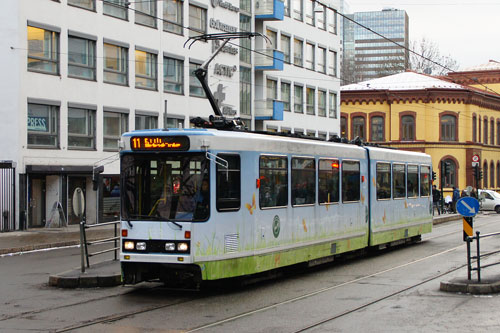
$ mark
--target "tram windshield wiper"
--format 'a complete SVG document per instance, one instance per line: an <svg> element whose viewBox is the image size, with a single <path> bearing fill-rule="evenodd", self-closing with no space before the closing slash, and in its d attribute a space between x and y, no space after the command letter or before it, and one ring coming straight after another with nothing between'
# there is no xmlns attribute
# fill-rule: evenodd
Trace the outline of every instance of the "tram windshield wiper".
<svg viewBox="0 0 500 333"><path fill-rule="evenodd" d="M182 229L182 225L174 221L163 218L164 217L156 216L144 215L132 214L134 215L130 215L129 218L140 219L154 221L161 221L168 222L172 223L181 229ZM129 222L129 220L126 221Z"/></svg>

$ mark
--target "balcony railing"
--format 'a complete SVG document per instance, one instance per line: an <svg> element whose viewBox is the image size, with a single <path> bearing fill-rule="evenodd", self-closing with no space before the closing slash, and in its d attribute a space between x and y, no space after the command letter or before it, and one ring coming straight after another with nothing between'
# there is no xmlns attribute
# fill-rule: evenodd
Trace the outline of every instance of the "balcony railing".
<svg viewBox="0 0 500 333"><path fill-rule="evenodd" d="M256 0L255 5L255 20L284 20L284 2L280 0Z"/></svg>
<svg viewBox="0 0 500 333"><path fill-rule="evenodd" d="M257 100L255 103L255 120L283 120L283 110L284 110L282 101L274 100Z"/></svg>
<svg viewBox="0 0 500 333"><path fill-rule="evenodd" d="M262 50L257 50L255 57L255 70L276 70L283 71L284 56L282 52L274 49L266 49Z"/></svg>

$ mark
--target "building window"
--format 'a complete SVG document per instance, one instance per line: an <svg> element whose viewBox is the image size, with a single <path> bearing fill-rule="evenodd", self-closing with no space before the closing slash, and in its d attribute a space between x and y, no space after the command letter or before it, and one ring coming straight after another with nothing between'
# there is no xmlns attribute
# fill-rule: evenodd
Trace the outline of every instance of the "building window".
<svg viewBox="0 0 500 333"><path fill-rule="evenodd" d="M493 188L495 187L495 181L494 172L495 170L494 163L495 162L491 161L490 166L490 187Z"/></svg>
<svg viewBox="0 0 500 333"><path fill-rule="evenodd" d="M315 115L315 88L306 87L306 113L309 115Z"/></svg>
<svg viewBox="0 0 500 333"><path fill-rule="evenodd" d="M332 92L329 92L329 101L328 105L329 109L329 117L335 119L337 119L337 94Z"/></svg>
<svg viewBox="0 0 500 333"><path fill-rule="evenodd" d="M490 139L490 144L493 145L494 145L495 137L494 133L495 135L494 128L495 128L494 124L494 120L492 118L490 121L490 132L491 130Z"/></svg>
<svg viewBox="0 0 500 333"><path fill-rule="evenodd" d="M357 137L361 138L361 139L365 140L366 136L366 133L365 118L360 116L355 116L357 117L353 117L352 122L353 131L352 136L353 139Z"/></svg>
<svg viewBox="0 0 500 333"><path fill-rule="evenodd" d="M266 37L268 37L269 41L269 43L266 43L268 49L277 49L277 32L273 30L269 29L266 29Z"/></svg>
<svg viewBox="0 0 500 333"><path fill-rule="evenodd" d="M305 22L310 25L313 25L314 27L314 5L313 0L305 0L305 10L304 10L306 15Z"/></svg>
<svg viewBox="0 0 500 333"><path fill-rule="evenodd" d="M147 115L136 114L135 117L135 130L154 129L158 128L158 118L157 116Z"/></svg>
<svg viewBox="0 0 500 333"><path fill-rule="evenodd" d="M165 120L164 128L177 128L181 129L184 128L184 120L183 118L179 118L167 117Z"/></svg>
<svg viewBox="0 0 500 333"><path fill-rule="evenodd" d="M449 188L454 187L452 186L458 187L457 178L457 167L455 162L451 159L447 159L443 161L449 164L449 174L445 175L444 175L444 171L442 174L445 176L443 177L444 181L444 187L448 187ZM484 177L486 178L486 174Z"/></svg>
<svg viewBox="0 0 500 333"><path fill-rule="evenodd" d="M28 147L31 148L35 147L52 148L59 148L59 107L57 106L40 104L28 103L28 119L27 123L28 137Z"/></svg>
<svg viewBox="0 0 500 333"><path fill-rule="evenodd" d="M445 115L441 117L441 141L456 141L456 117L452 115Z"/></svg>
<svg viewBox="0 0 500 333"><path fill-rule="evenodd" d="M303 93L303 86L295 85L294 86L294 112L297 113L303 113L303 104L304 100Z"/></svg>
<svg viewBox="0 0 500 333"><path fill-rule="evenodd" d="M472 140L473 142L477 142L477 117L474 115L472 119Z"/></svg>
<svg viewBox="0 0 500 333"><path fill-rule="evenodd" d="M251 116L252 97L251 92L252 87L251 84L251 69L246 67L240 66L240 115Z"/></svg>
<svg viewBox="0 0 500 333"><path fill-rule="evenodd" d="M337 33L337 21L336 23L337 18L336 11L332 10L333 9L328 9L327 15L328 29L329 32L335 34Z"/></svg>
<svg viewBox="0 0 500 333"><path fill-rule="evenodd" d="M157 1L135 1L135 23L155 28L157 27L156 19L157 15Z"/></svg>
<svg viewBox="0 0 500 333"><path fill-rule="evenodd" d="M313 5L318 6L320 6L322 7L322 11L320 12L316 12L316 20L318 28L322 30L326 30L326 20L327 10L325 6L321 5L319 5L317 2Z"/></svg>
<svg viewBox="0 0 500 333"><path fill-rule="evenodd" d="M202 86L200 82L196 76L194 75L194 71L202 65L191 63L189 64L190 82L189 80L190 85L189 90L190 92L190 96L205 97L205 94Z"/></svg>
<svg viewBox="0 0 500 333"><path fill-rule="evenodd" d="M59 74L59 33L52 31L30 26L27 27L28 49L28 70L53 74Z"/></svg>
<svg viewBox="0 0 500 333"><path fill-rule="evenodd" d="M103 126L103 142L104 150L109 150L118 151L118 143L120 139L122 134L127 131L128 127L128 115L123 113L109 112L103 112L104 119Z"/></svg>
<svg viewBox="0 0 500 333"><path fill-rule="evenodd" d="M96 80L96 41L85 39L72 36L68 36L68 76L71 77L87 79L92 80Z"/></svg>
<svg viewBox="0 0 500 333"><path fill-rule="evenodd" d="M290 17L290 12L291 0L284 0L284 15L288 17Z"/></svg>
<svg viewBox="0 0 500 333"><path fill-rule="evenodd" d="M488 144L488 121L486 116L483 120L484 126L483 133L483 140L484 144Z"/></svg>
<svg viewBox="0 0 500 333"><path fill-rule="evenodd" d="M71 5L86 9L95 11L95 0L68 0L68 4Z"/></svg>
<svg viewBox="0 0 500 333"><path fill-rule="evenodd" d="M384 141L384 118L381 116L372 116L370 120L370 129L371 141Z"/></svg>
<svg viewBox="0 0 500 333"><path fill-rule="evenodd" d="M342 116L340 120L340 126L341 136L342 138L346 138L348 137L347 126L347 118L343 116Z"/></svg>
<svg viewBox="0 0 500 333"><path fill-rule="evenodd" d="M484 161L483 168L483 186L485 189L488 188L488 166L487 161Z"/></svg>
<svg viewBox="0 0 500 333"><path fill-rule="evenodd" d="M329 55L328 62L328 74L332 76L337 77L337 52L329 50L328 55Z"/></svg>
<svg viewBox="0 0 500 333"><path fill-rule="evenodd" d="M312 158L291 158L291 198L292 206L314 204L316 196L316 189L315 160Z"/></svg>
<svg viewBox="0 0 500 333"><path fill-rule="evenodd" d="M290 88L291 90L291 85L288 83L282 82L281 85L281 99L283 103L284 112L285 111L291 111L290 103L291 99L291 93Z"/></svg>
<svg viewBox="0 0 500 333"><path fill-rule="evenodd" d="M307 43L306 44L306 68L309 69L314 70L315 68L315 47L313 44Z"/></svg>
<svg viewBox="0 0 500 333"><path fill-rule="evenodd" d="M279 156L261 156L259 166L260 164L259 178L260 182L259 191L259 204L260 208L279 207L288 206L288 173L287 158Z"/></svg>
<svg viewBox="0 0 500 333"><path fill-rule="evenodd" d="M342 202L350 202L359 201L361 196L360 195L361 191L360 190L360 162L354 161L347 161L343 160L342 163Z"/></svg>
<svg viewBox="0 0 500 333"><path fill-rule="evenodd" d="M277 100L277 92L278 94L277 82L276 80L268 79L266 81L266 97L267 109L273 110L273 101Z"/></svg>
<svg viewBox="0 0 500 333"><path fill-rule="evenodd" d="M414 141L415 139L415 119L413 115L405 115L401 117L401 140L404 141Z"/></svg>
<svg viewBox="0 0 500 333"><path fill-rule="evenodd" d="M157 55L152 53L147 52L138 50L135 50L135 87L153 90L157 90Z"/></svg>
<svg viewBox="0 0 500 333"><path fill-rule="evenodd" d="M289 63L291 62L290 55L290 44L291 38L288 36L282 34L280 38L281 38L281 51L283 52L284 58L284 62Z"/></svg>
<svg viewBox="0 0 500 333"><path fill-rule="evenodd" d="M326 49L321 47L318 47L318 71L322 73L326 73Z"/></svg>
<svg viewBox="0 0 500 333"><path fill-rule="evenodd" d="M163 8L163 20L164 18L163 27L164 31L174 33L179 35L183 35L183 0L165 0Z"/></svg>
<svg viewBox="0 0 500 333"><path fill-rule="evenodd" d="M324 91L318 90L318 116L325 117L326 117L326 91Z"/></svg>
<svg viewBox="0 0 500 333"><path fill-rule="evenodd" d="M95 110L68 107L68 149L95 149Z"/></svg>
<svg viewBox="0 0 500 333"><path fill-rule="evenodd" d="M240 61L249 64L251 64L251 54L252 50L251 47L252 47L250 38L241 38L240 40L240 44L239 53ZM240 31L245 32L250 32L251 30L251 16L240 14Z"/></svg>
<svg viewBox="0 0 500 333"><path fill-rule="evenodd" d="M173 93L182 94L184 93L184 60L174 59L175 58L164 57L164 91Z"/></svg>
<svg viewBox="0 0 500 333"><path fill-rule="evenodd" d="M207 30L207 10L203 8L195 6L191 4L189 6L189 36L194 37L200 35L205 34Z"/></svg>
<svg viewBox="0 0 500 333"><path fill-rule="evenodd" d="M496 170L496 182L497 188L500 187L500 161L497 161Z"/></svg>
<svg viewBox="0 0 500 333"><path fill-rule="evenodd" d="M128 85L128 48L106 43L104 43L104 82L109 83L124 85Z"/></svg>
<svg viewBox="0 0 500 333"><path fill-rule="evenodd" d="M303 67L303 41L296 39L294 39L294 65Z"/></svg>
<svg viewBox="0 0 500 333"><path fill-rule="evenodd" d="M103 0L103 14L126 20L128 19L128 6L129 2L126 0Z"/></svg>
<svg viewBox="0 0 500 333"><path fill-rule="evenodd" d="M293 18L294 18L300 21L303 21L303 0L293 0Z"/></svg>
<svg viewBox="0 0 500 333"><path fill-rule="evenodd" d="M251 0L240 0L239 2L240 6L240 10L249 13L253 12L252 11L252 4Z"/></svg>

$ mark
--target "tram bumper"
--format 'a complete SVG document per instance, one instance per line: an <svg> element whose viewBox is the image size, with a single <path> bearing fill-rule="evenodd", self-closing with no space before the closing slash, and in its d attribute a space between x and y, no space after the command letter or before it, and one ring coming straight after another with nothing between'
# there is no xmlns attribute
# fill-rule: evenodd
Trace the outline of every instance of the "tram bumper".
<svg viewBox="0 0 500 333"><path fill-rule="evenodd" d="M122 282L124 284L136 284L141 282L158 280L168 285L175 286L197 284L198 286L201 281L201 271L199 266L194 264L182 264L160 263L134 262L121 262Z"/></svg>

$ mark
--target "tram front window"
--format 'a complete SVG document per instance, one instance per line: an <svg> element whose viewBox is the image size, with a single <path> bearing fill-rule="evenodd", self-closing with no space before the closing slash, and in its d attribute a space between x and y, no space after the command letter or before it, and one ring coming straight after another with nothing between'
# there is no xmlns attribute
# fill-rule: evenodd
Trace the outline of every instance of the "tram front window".
<svg viewBox="0 0 500 333"><path fill-rule="evenodd" d="M184 153L163 155L159 154L132 154L123 156L121 165L122 187L122 218L128 220L147 220L204 221L209 218L210 197L209 162L203 154Z"/></svg>

